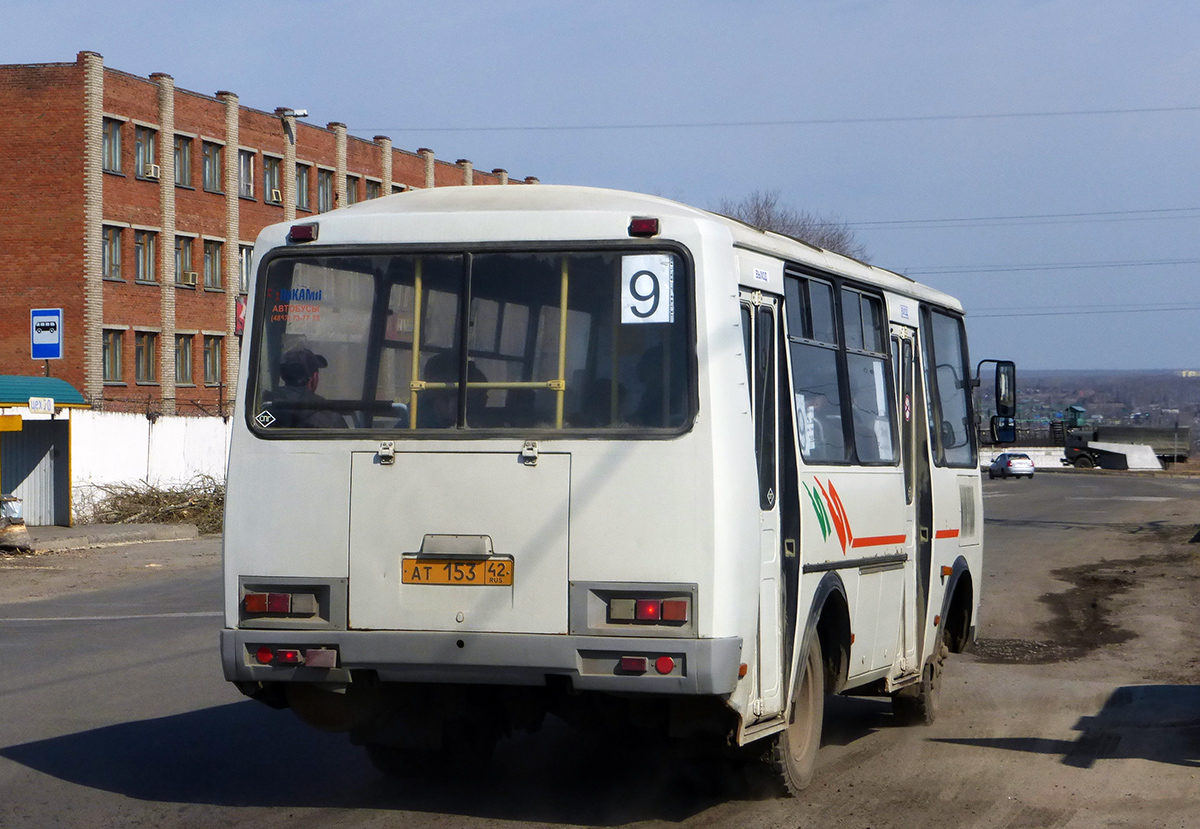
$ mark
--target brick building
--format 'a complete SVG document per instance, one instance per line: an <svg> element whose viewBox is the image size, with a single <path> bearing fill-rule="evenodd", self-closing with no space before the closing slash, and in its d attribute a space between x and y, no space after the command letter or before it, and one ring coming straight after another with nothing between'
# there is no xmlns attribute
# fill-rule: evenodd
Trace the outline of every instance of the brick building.
<svg viewBox="0 0 1200 829"><path fill-rule="evenodd" d="M176 88L170 75L136 76L106 67L100 54L84 51L74 63L0 65L0 143L5 152L0 185L0 374L31 375L44 373L30 353L30 309L63 309L63 359L49 364L50 373L72 384L94 408L172 414L227 414L239 357L239 323L252 245L260 228L412 188L510 183L504 169L482 174L464 159L452 164L437 160L431 150L403 151L382 135L370 141L348 136L345 124L311 125L295 110L280 108L271 113L242 106L232 91L209 96Z"/></svg>

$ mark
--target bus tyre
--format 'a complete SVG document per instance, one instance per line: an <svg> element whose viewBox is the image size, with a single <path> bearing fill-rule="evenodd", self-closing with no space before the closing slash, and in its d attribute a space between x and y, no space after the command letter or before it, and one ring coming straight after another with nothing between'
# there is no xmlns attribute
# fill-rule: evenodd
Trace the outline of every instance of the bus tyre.
<svg viewBox="0 0 1200 829"><path fill-rule="evenodd" d="M1079 455L1074 462L1074 467L1081 469L1089 469L1095 466L1093 459L1087 455Z"/></svg>
<svg viewBox="0 0 1200 829"><path fill-rule="evenodd" d="M803 672L796 690L789 727L771 738L770 748L766 759L772 775L778 782L787 796L797 796L810 784L815 770L817 753L821 742L825 695L824 676L821 648L818 638L814 635L811 640L803 667Z"/></svg>
<svg viewBox="0 0 1200 829"><path fill-rule="evenodd" d="M939 630L934 645L933 654L925 665L920 683L902 689L892 694L892 706L893 714L899 724L907 726L932 724L936 719L943 669L950 652L943 631Z"/></svg>

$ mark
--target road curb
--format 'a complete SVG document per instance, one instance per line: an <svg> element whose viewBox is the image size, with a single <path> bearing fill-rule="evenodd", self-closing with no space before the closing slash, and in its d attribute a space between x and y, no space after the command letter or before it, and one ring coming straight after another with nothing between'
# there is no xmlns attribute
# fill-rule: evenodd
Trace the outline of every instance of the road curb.
<svg viewBox="0 0 1200 829"><path fill-rule="evenodd" d="M58 552L104 546L144 542L189 539L199 537L199 532L194 524L145 524L141 525L90 525L74 527L28 527L33 552Z"/></svg>

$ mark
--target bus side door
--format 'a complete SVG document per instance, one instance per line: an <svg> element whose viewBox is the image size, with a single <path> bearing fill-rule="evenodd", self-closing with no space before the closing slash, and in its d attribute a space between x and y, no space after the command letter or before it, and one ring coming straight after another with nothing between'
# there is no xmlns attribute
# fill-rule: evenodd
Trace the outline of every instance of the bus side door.
<svg viewBox="0 0 1200 829"><path fill-rule="evenodd" d="M754 422L760 520L760 552L759 607L755 694L752 709L755 719L769 719L781 713L784 702L783 680L784 640L783 590L782 577L779 471L778 376L778 320L776 298L757 294L743 296L742 323Z"/></svg>

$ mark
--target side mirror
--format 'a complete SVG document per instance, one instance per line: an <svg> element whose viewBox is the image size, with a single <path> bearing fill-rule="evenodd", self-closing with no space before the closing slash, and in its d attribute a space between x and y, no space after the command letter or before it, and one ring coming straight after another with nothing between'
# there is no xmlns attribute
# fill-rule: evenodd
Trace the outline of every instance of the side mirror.
<svg viewBox="0 0 1200 829"><path fill-rule="evenodd" d="M1010 420L1016 417L1016 387L1015 364L1011 361L998 361L996 365L995 401L997 415L1001 418ZM993 420L993 428L995 425L995 420Z"/></svg>
<svg viewBox="0 0 1200 829"><path fill-rule="evenodd" d="M990 422L992 442L995 444L1011 444L1016 442L1016 425L1014 417L1005 417L997 415L992 417Z"/></svg>

